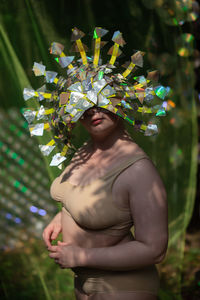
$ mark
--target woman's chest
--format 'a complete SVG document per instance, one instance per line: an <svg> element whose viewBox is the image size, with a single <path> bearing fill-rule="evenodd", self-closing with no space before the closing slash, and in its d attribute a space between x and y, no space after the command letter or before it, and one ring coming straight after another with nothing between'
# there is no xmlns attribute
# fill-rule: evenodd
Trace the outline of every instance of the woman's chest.
<svg viewBox="0 0 200 300"><path fill-rule="evenodd" d="M89 185L96 180L105 176L111 168L108 163L106 165L105 161L103 164L101 161L97 160L89 160L89 161L82 163L77 164L73 163L68 167L66 169L63 176L62 180L65 181L67 180L69 182L73 185L76 186L87 186Z"/></svg>
<svg viewBox="0 0 200 300"><path fill-rule="evenodd" d="M75 186L67 181L62 182L62 180L56 182L55 187L51 189L51 193L55 200L62 202L64 207L70 214L77 223L84 227L91 229L101 229L118 224L127 220L127 217L130 218L129 214L130 214L129 208L127 206L127 198L125 194L120 187L120 182L116 182L112 187L112 180L110 183L108 177L107 180L98 179L93 181L92 184L85 186Z"/></svg>

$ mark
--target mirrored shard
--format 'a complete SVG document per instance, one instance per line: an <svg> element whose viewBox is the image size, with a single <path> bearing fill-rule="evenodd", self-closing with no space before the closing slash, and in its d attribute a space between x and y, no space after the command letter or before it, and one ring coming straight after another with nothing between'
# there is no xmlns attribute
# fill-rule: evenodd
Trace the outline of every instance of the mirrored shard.
<svg viewBox="0 0 200 300"><path fill-rule="evenodd" d="M166 116L166 112L164 108L161 108L157 111L156 116L160 116L158 117L162 116Z"/></svg>
<svg viewBox="0 0 200 300"><path fill-rule="evenodd" d="M35 96L35 90L28 88L24 88L23 92L23 96L25 101Z"/></svg>
<svg viewBox="0 0 200 300"><path fill-rule="evenodd" d="M101 106L99 107L107 105L110 103L110 100L108 99L100 93L98 96L98 106Z"/></svg>
<svg viewBox="0 0 200 300"><path fill-rule="evenodd" d="M68 101L70 94L69 92L65 92L61 93L59 97L60 101L59 104L61 105L65 105Z"/></svg>
<svg viewBox="0 0 200 300"><path fill-rule="evenodd" d="M66 68L69 64L72 64L70 63L74 60L74 56L64 56L59 58L59 63L62 68Z"/></svg>
<svg viewBox="0 0 200 300"><path fill-rule="evenodd" d="M146 79L144 76L137 76L139 77L134 77L134 79L138 81L140 84L145 85L147 84Z"/></svg>
<svg viewBox="0 0 200 300"><path fill-rule="evenodd" d="M106 80L104 79L100 79L102 80L95 81L93 84L93 90L98 94L107 84Z"/></svg>
<svg viewBox="0 0 200 300"><path fill-rule="evenodd" d="M121 99L117 98L110 98L110 101L114 107L118 105L120 105L121 101Z"/></svg>
<svg viewBox="0 0 200 300"><path fill-rule="evenodd" d="M71 41L75 41L80 39L86 35L82 32L82 31L75 27L72 29Z"/></svg>
<svg viewBox="0 0 200 300"><path fill-rule="evenodd" d="M167 95L169 94L170 90L170 88L168 87L165 88L164 86L158 86L154 88L155 94L160 98L164 100Z"/></svg>
<svg viewBox="0 0 200 300"><path fill-rule="evenodd" d="M37 89L36 91L38 92L38 97L37 95L38 101L41 101L45 99L43 95L46 91L46 85L43 85L43 86Z"/></svg>
<svg viewBox="0 0 200 300"><path fill-rule="evenodd" d="M109 85L108 85L100 92L106 97L114 96L115 94L115 90Z"/></svg>
<svg viewBox="0 0 200 300"><path fill-rule="evenodd" d="M144 53L140 51L137 51L136 53L131 56L131 60L136 66L143 67L143 57Z"/></svg>
<svg viewBox="0 0 200 300"><path fill-rule="evenodd" d="M158 128L156 124L148 124L147 129L145 131L144 135L146 136L150 136L154 135L158 133Z"/></svg>
<svg viewBox="0 0 200 300"><path fill-rule="evenodd" d="M29 109L23 111L23 115L29 124L31 124L34 119L35 119L36 111L33 111Z"/></svg>
<svg viewBox="0 0 200 300"><path fill-rule="evenodd" d="M123 47L126 43L123 38L122 35L123 34L119 31L115 31L112 38L112 41L118 44Z"/></svg>
<svg viewBox="0 0 200 300"><path fill-rule="evenodd" d="M108 33L108 30L104 29L100 27L96 27L94 31L93 38L95 39L101 37L102 37Z"/></svg>
<svg viewBox="0 0 200 300"><path fill-rule="evenodd" d="M99 71L97 77L98 81L99 80L103 79L104 73L103 71Z"/></svg>
<svg viewBox="0 0 200 300"><path fill-rule="evenodd" d="M158 82L159 78L159 72L156 70L150 72L148 72L147 79L148 80L150 80L154 82Z"/></svg>
<svg viewBox="0 0 200 300"><path fill-rule="evenodd" d="M92 89L92 85L91 80L92 79L88 78L87 79L82 81L82 83L83 91L86 92Z"/></svg>
<svg viewBox="0 0 200 300"><path fill-rule="evenodd" d="M45 113L45 109L43 105L41 105L39 111L37 113L37 120L39 120L43 118Z"/></svg>
<svg viewBox="0 0 200 300"><path fill-rule="evenodd" d="M46 66L43 65L35 62L34 63L33 69L32 69L35 75L36 76L40 76L45 75L45 72Z"/></svg>
<svg viewBox="0 0 200 300"><path fill-rule="evenodd" d="M132 111L132 108L129 103L128 103L124 100L122 98L121 102L122 106L126 109L131 109Z"/></svg>
<svg viewBox="0 0 200 300"><path fill-rule="evenodd" d="M44 156L48 156L53 150L55 147L55 146L40 145L39 146L39 147Z"/></svg>
<svg viewBox="0 0 200 300"><path fill-rule="evenodd" d="M43 135L44 127L44 123L39 123L41 124L37 124L33 126L31 124L29 127L31 136L35 135L36 136L41 136Z"/></svg>
<svg viewBox="0 0 200 300"><path fill-rule="evenodd" d="M65 110L67 113L71 113L73 111L74 107L73 105L69 104L67 104L65 108Z"/></svg>
<svg viewBox="0 0 200 300"><path fill-rule="evenodd" d="M35 91L40 92L41 92L45 93L46 91L46 84L43 85Z"/></svg>
<svg viewBox="0 0 200 300"><path fill-rule="evenodd" d="M81 117L84 113L84 111L77 111L76 115L72 118L72 122L77 122Z"/></svg>
<svg viewBox="0 0 200 300"><path fill-rule="evenodd" d="M64 48L65 47L61 44L56 42L53 42L51 45L50 49L50 53L52 54L59 55L63 52Z"/></svg>
<svg viewBox="0 0 200 300"><path fill-rule="evenodd" d="M144 100L146 103L150 103L154 98L154 96L153 95L148 93L148 95L147 93L144 99Z"/></svg>
<svg viewBox="0 0 200 300"><path fill-rule="evenodd" d="M68 87L68 89L69 91L82 92L82 86L80 82L77 82L73 84Z"/></svg>
<svg viewBox="0 0 200 300"><path fill-rule="evenodd" d="M72 105L76 104L75 105L84 97L84 94L77 92L71 92L69 103Z"/></svg>
<svg viewBox="0 0 200 300"><path fill-rule="evenodd" d="M61 153L58 153L54 155L50 163L50 166L57 166L61 164L62 162L66 160L66 157L62 156L61 157Z"/></svg>
<svg viewBox="0 0 200 300"><path fill-rule="evenodd" d="M74 68L67 69L67 75L72 76L75 74L76 74L77 68L78 67L72 67Z"/></svg>
<svg viewBox="0 0 200 300"><path fill-rule="evenodd" d="M88 109L94 105L86 100L87 99L82 98L81 101L80 101L77 103L76 108L84 111Z"/></svg>
<svg viewBox="0 0 200 300"><path fill-rule="evenodd" d="M55 78L56 78L56 77L58 73L56 72L50 71L46 71L46 82L49 83L53 83Z"/></svg>
<svg viewBox="0 0 200 300"><path fill-rule="evenodd" d="M88 99L94 103L96 106L97 102L97 95L96 91L92 90L88 91L86 95Z"/></svg>

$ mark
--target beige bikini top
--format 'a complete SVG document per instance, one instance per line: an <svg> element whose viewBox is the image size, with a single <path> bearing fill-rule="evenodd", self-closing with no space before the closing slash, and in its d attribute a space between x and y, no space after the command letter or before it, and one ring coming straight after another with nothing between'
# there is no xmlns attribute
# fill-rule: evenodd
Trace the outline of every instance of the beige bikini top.
<svg viewBox="0 0 200 300"><path fill-rule="evenodd" d="M105 234L117 236L123 236L130 231L133 224L131 213L129 208L122 208L117 205L112 195L112 187L117 177L127 168L131 165L140 160L148 157L144 155L138 155L128 159L106 174L102 177L95 180L90 184L83 186L75 186L63 179L66 172L63 173L53 181L50 190L51 196L54 200L62 202L64 209L68 212L78 225L85 229L94 230Z"/></svg>

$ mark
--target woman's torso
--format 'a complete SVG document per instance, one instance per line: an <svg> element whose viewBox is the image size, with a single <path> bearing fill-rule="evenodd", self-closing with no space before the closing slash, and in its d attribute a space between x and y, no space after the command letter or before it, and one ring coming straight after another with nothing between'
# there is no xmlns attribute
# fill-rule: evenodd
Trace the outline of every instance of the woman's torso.
<svg viewBox="0 0 200 300"><path fill-rule="evenodd" d="M104 154L104 159L100 160L93 158L87 150L82 149L79 154L75 156L71 163L62 173L59 177L54 180L51 187L51 194L54 199L62 202L63 206L62 211L62 227L63 241L72 244L83 247L104 247L126 242L134 239L132 234L130 233L130 229L133 224L129 203L128 194L124 186L123 173L129 166L141 159L147 157L141 149L136 144L132 143L122 145L120 152L112 154L112 151L106 155Z"/></svg>

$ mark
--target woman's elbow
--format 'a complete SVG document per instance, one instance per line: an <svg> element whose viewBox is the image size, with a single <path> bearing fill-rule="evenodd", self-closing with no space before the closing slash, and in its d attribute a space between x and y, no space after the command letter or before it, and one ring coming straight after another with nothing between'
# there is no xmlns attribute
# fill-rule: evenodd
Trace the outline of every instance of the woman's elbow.
<svg viewBox="0 0 200 300"><path fill-rule="evenodd" d="M166 255L168 246L168 237L164 237L166 238L162 241L160 241L159 246L156 247L156 249L154 249L154 263L157 264L161 263L164 259Z"/></svg>
<svg viewBox="0 0 200 300"><path fill-rule="evenodd" d="M164 259L166 255L166 251L164 251L164 252L160 254L154 258L154 264L158 264L162 262Z"/></svg>

